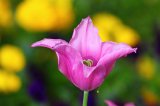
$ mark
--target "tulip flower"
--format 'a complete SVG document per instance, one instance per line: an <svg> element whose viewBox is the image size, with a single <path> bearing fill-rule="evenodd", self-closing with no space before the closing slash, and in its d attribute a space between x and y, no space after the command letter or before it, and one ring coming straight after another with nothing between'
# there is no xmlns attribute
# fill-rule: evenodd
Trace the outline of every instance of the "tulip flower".
<svg viewBox="0 0 160 106"><path fill-rule="evenodd" d="M109 73L112 69L117 59L133 52L136 52L136 48L131 48L131 47L127 45L122 43L106 42L102 42L98 34L98 31L94 26L90 17L86 17L88 18L83 19L79 25L75 28L71 39L69 43L63 40L59 39L44 39L33 44L32 43L32 47L45 47L50 49L56 52L58 59L58 65L60 72L66 76L75 86L84 91L84 97L85 99L88 94L88 90L89 91L93 90L100 86Z"/></svg>
<svg viewBox="0 0 160 106"><path fill-rule="evenodd" d="M107 100L104 102L109 106L119 106L117 105L111 101ZM124 106L135 106L133 103L129 102L130 103L125 103Z"/></svg>

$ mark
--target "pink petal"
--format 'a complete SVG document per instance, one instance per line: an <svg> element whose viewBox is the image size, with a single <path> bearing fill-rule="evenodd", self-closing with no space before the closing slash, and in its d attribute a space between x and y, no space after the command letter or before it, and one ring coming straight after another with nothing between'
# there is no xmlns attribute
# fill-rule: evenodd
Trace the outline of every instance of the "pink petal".
<svg viewBox="0 0 160 106"><path fill-rule="evenodd" d="M65 41L60 39L49 39L45 38L45 39L38 41L37 42L32 44L31 47L44 47L52 49L56 48L56 47L61 45L65 45L69 44Z"/></svg>
<svg viewBox="0 0 160 106"><path fill-rule="evenodd" d="M106 43L102 43L102 48L101 57L98 63L96 64L99 65L104 65L106 69L106 77L112 69L117 59L122 58L120 57L126 56L131 53L134 52L136 52L137 48L132 48L129 46L125 44L121 43L117 44L119 43L109 42L104 42Z"/></svg>
<svg viewBox="0 0 160 106"><path fill-rule="evenodd" d="M105 68L102 66L96 66L96 68L93 67L92 69L86 66L86 68L82 62L83 62L81 56L78 51L73 48L66 42L62 40L58 39L44 39L42 40L37 42L33 44L32 43L32 47L36 47L39 46L48 48L54 50L56 52L58 59L58 65L60 72L64 74L73 84L82 90L84 90L88 91L92 90L96 88L103 82L105 74ZM92 72L92 75L88 76L87 78L85 75L84 68L86 69L85 71L89 73ZM93 70L94 70L94 72L90 71ZM99 71L100 70L102 71Z"/></svg>
<svg viewBox="0 0 160 106"><path fill-rule="evenodd" d="M104 102L109 106L118 106L112 102L113 101L107 100ZM135 106L134 103L127 103L123 106Z"/></svg>
<svg viewBox="0 0 160 106"><path fill-rule="evenodd" d="M105 73L101 73L104 72L105 72L105 68L101 66L97 67L92 73L90 76L86 77L85 77L83 72L83 68L79 63L79 67L77 69L76 67L74 71L73 72L75 73L72 73L73 78L72 80L73 84L79 88L84 91L84 90L86 91L90 91L95 89L101 85L104 80L105 74ZM101 71L98 70L102 70L103 71L101 72Z"/></svg>
<svg viewBox="0 0 160 106"><path fill-rule="evenodd" d="M76 29L75 28L73 34L72 38L69 43L76 49L80 52L84 60L85 59L99 60L99 59L101 51L101 42L100 38L98 34L98 30L94 27L91 19L89 18L91 17L86 17L88 18L83 19L79 25L78 25Z"/></svg>
<svg viewBox="0 0 160 106"><path fill-rule="evenodd" d="M113 42L104 42L106 43L102 43L102 48L100 60L98 61L97 65L92 67L88 67L84 65L83 66L84 76L88 78L89 76L90 78L90 74L91 76L93 72L95 73L97 73L93 71L97 70L98 67L105 67L105 70L99 70L99 73L101 73L101 78L104 74L104 78L108 75L114 66L114 65L116 61L116 60L133 52L136 52L136 48L134 49L127 45L122 43L118 44ZM102 81L101 82L102 84Z"/></svg>
<svg viewBox="0 0 160 106"><path fill-rule="evenodd" d="M135 106L134 103L127 103L123 106Z"/></svg>
<svg viewBox="0 0 160 106"><path fill-rule="evenodd" d="M109 106L118 106L112 102L113 101L106 100L105 103Z"/></svg>
<svg viewBox="0 0 160 106"><path fill-rule="evenodd" d="M37 42L33 44L32 43L32 47L45 47L55 51L57 55L58 59L58 64L60 71L61 72L70 80L72 81L72 71L76 66L77 68L77 64L81 64L82 59L79 53L73 48L65 41L60 39L44 39L42 40Z"/></svg>

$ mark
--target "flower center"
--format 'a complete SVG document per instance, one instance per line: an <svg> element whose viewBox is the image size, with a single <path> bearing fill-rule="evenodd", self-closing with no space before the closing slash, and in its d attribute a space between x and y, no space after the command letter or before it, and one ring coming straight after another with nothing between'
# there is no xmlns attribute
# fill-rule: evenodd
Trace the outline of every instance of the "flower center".
<svg viewBox="0 0 160 106"><path fill-rule="evenodd" d="M91 67L93 65L93 61L89 59L87 60L83 60L83 64L84 64L89 67Z"/></svg>

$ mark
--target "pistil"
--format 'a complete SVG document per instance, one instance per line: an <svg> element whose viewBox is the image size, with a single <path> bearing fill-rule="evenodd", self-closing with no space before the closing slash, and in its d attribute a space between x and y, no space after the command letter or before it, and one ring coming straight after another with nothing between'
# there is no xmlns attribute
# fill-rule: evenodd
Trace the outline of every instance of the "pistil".
<svg viewBox="0 0 160 106"><path fill-rule="evenodd" d="M83 60L83 64L84 64L89 67L91 67L93 65L93 61L90 59L86 60Z"/></svg>

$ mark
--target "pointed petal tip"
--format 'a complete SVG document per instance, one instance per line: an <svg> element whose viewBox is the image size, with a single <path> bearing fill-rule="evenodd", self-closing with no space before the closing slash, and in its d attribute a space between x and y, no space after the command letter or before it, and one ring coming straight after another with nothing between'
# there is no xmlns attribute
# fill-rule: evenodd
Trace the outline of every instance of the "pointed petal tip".
<svg viewBox="0 0 160 106"><path fill-rule="evenodd" d="M88 16L87 17L82 19L82 22L87 21L92 22L91 18L92 17Z"/></svg>
<svg viewBox="0 0 160 106"><path fill-rule="evenodd" d="M136 53L138 48L133 48L134 53Z"/></svg>
<svg viewBox="0 0 160 106"><path fill-rule="evenodd" d="M121 44L125 46L130 48L131 54L132 52L136 53L138 48L133 48L129 45L125 43L120 43L112 42L110 43L117 44Z"/></svg>
<svg viewBox="0 0 160 106"><path fill-rule="evenodd" d="M36 42L32 44L31 47L34 48L34 47L43 46L39 43L41 42Z"/></svg>
<svg viewBox="0 0 160 106"><path fill-rule="evenodd" d="M86 19L91 20L91 17L89 16L87 16Z"/></svg>
<svg viewBox="0 0 160 106"><path fill-rule="evenodd" d="M37 42L36 42L34 43L29 47L37 47Z"/></svg>
<svg viewBox="0 0 160 106"><path fill-rule="evenodd" d="M30 46L30 47L34 47L33 43L34 44L33 42Z"/></svg>
<svg viewBox="0 0 160 106"><path fill-rule="evenodd" d="M107 100L103 101L108 104L109 103L112 101Z"/></svg>
<svg viewBox="0 0 160 106"><path fill-rule="evenodd" d="M47 38L45 38L32 44L31 47L34 47L41 46L41 42Z"/></svg>
<svg viewBox="0 0 160 106"><path fill-rule="evenodd" d="M55 39L45 38L32 44L31 47L43 47L48 48L52 50L53 50L61 45L67 45L69 44L65 41L60 39Z"/></svg>
<svg viewBox="0 0 160 106"><path fill-rule="evenodd" d="M109 100L105 100L105 103L109 106L118 106L116 105L111 101Z"/></svg>
<svg viewBox="0 0 160 106"><path fill-rule="evenodd" d="M89 15L86 19L89 20L87 21L92 23L92 20L90 16Z"/></svg>

